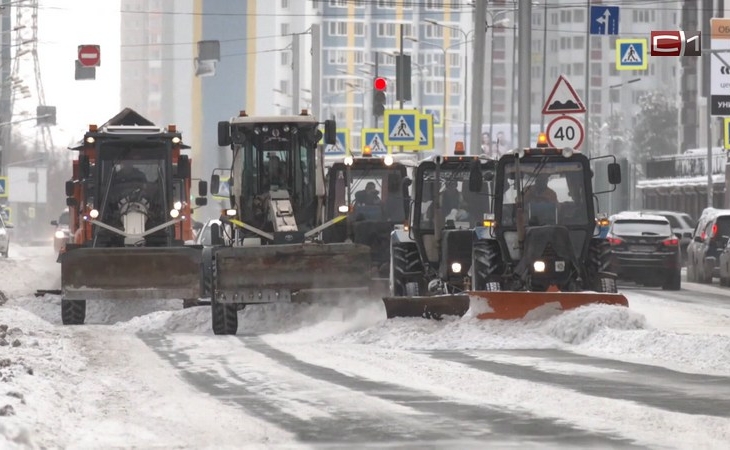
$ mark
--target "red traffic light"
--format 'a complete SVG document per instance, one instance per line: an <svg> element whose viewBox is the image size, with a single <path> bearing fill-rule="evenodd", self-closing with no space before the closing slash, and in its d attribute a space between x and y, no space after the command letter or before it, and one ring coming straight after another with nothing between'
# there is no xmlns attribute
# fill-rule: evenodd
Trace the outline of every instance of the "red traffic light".
<svg viewBox="0 0 730 450"><path fill-rule="evenodd" d="M386 78L380 77L378 77L374 79L374 89L378 91L385 91L387 88L387 82Z"/></svg>

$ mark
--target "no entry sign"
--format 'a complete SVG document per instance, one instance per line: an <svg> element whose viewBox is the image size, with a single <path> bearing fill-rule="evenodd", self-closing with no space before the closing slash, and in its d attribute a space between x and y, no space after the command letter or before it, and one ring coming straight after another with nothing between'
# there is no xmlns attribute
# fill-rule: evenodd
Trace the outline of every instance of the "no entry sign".
<svg viewBox="0 0 730 450"><path fill-rule="evenodd" d="M95 67L100 65L100 45L78 45L78 60L82 66L87 67Z"/></svg>

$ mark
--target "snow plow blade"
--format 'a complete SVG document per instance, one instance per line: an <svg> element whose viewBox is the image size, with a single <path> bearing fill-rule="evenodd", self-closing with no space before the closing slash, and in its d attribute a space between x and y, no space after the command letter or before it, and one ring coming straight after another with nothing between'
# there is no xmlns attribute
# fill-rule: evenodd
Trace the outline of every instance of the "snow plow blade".
<svg viewBox="0 0 730 450"><path fill-rule="evenodd" d="M578 292L536 292L514 291L472 291L456 295L440 295L429 297L383 297L388 318L405 317L439 318L445 315L464 316L470 308L475 308L476 318L484 320L490 319L507 320L529 318L534 314L559 312L593 304L603 304L629 307L628 301L624 295L616 293Z"/></svg>
<svg viewBox="0 0 730 450"><path fill-rule="evenodd" d="M78 248L64 253L61 259L61 290L64 298L77 300L166 299L196 299L200 297L202 261L201 249L193 247L176 247L172 248L154 247L118 248Z"/></svg>
<svg viewBox="0 0 730 450"><path fill-rule="evenodd" d="M603 304L629 307L628 301L624 295L617 293L583 292L549 292L501 291L497 292L483 291L473 291L467 293L471 296L472 304L479 313L475 316L479 319L490 319L509 320L527 318L532 314L540 314L540 312L558 312L594 304Z"/></svg>
<svg viewBox="0 0 730 450"><path fill-rule="evenodd" d="M457 295L416 296L414 297L383 297L387 318L406 317L419 317L431 319L438 319L445 315L462 316L470 309L470 296L463 294Z"/></svg>
<svg viewBox="0 0 730 450"><path fill-rule="evenodd" d="M371 283L369 272L370 264L370 249L364 245L345 243L333 244L301 244L246 247L223 247L215 249L215 291L216 301L222 303L256 304L263 303L318 300L329 298L335 300L348 295L368 295Z"/></svg>

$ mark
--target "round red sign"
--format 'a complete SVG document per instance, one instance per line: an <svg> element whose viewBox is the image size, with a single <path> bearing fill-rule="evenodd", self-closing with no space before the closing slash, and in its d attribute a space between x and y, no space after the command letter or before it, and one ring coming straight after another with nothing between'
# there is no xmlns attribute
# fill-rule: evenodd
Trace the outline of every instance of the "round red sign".
<svg viewBox="0 0 730 450"><path fill-rule="evenodd" d="M85 67L94 67L99 65L100 61L100 46L96 45L80 45L78 48L78 59L81 64Z"/></svg>

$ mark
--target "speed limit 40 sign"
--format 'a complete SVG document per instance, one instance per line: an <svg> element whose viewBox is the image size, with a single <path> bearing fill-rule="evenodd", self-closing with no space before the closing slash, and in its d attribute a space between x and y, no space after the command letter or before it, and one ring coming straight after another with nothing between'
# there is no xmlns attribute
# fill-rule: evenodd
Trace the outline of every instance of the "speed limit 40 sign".
<svg viewBox="0 0 730 450"><path fill-rule="evenodd" d="M575 150L579 149L584 139L584 131L583 126L580 121L573 117L564 115L556 118L549 123L546 132L549 144L553 147L560 148L570 147Z"/></svg>

